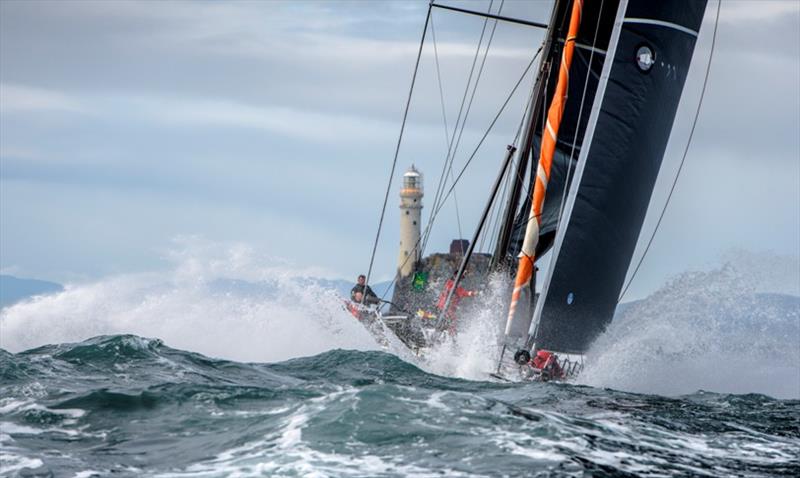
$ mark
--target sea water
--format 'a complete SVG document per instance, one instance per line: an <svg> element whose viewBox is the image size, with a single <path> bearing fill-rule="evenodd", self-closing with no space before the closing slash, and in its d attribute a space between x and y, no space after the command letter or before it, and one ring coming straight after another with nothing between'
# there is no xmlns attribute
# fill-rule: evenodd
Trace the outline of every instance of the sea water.
<svg viewBox="0 0 800 478"><path fill-rule="evenodd" d="M236 269L236 256L219 261L191 258L165 273L122 276L80 285L3 309L0 317L0 472L4 476L529 476L798 476L800 467L800 300L795 295L761 292L731 266L681 275L646 299L625 306L587 356L587 367L576 383L496 383L486 379L497 355L499 298L490 291L503 289L495 280L476 312L465 319L459 334L420 359L393 342L382 348L344 309L335 291L300 283L283 268L260 268L256 274Z"/></svg>

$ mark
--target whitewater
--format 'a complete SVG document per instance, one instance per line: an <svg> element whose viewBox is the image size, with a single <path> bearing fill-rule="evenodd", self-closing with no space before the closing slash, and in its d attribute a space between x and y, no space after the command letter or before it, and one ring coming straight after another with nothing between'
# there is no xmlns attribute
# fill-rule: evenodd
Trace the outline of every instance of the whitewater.
<svg viewBox="0 0 800 478"><path fill-rule="evenodd" d="M678 276L648 297L622 306L610 328L594 343L578 383L494 383L486 379L497 357L503 286L496 278L474 312L465 318L459 334L422 359L409 353L397 342L382 346L345 310L338 292L284 262L258 256L245 246L180 250L169 269L68 285L63 292L34 298L0 310L0 471L3 476L560 476L676 475L721 476L797 476L800 472L800 302L792 277L767 284L758 275L775 279L775 268L760 269L753 263L772 264L771 260L750 261L745 269L730 263ZM779 263L791 273L797 258L780 258Z"/></svg>

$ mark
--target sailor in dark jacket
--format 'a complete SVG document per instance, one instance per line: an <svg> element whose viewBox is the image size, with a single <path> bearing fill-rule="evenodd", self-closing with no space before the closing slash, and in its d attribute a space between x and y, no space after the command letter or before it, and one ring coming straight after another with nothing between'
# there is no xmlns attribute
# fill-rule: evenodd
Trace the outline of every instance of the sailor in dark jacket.
<svg viewBox="0 0 800 478"><path fill-rule="evenodd" d="M357 280L357 284L351 289L351 300L356 301L355 295L359 291L363 296L363 305L374 305L380 303L380 300L374 292L366 283L366 277L363 275L359 275Z"/></svg>

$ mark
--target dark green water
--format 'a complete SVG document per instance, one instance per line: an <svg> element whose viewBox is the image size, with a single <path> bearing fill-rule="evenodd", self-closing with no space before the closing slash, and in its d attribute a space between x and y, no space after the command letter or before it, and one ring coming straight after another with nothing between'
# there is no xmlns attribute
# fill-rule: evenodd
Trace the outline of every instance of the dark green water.
<svg viewBox="0 0 800 478"><path fill-rule="evenodd" d="M98 337L76 344L47 346L15 354L0 351L0 433L3 476L496 476L797 476L800 472L800 402L757 395L726 395L702 392L671 398L565 384L502 384L447 378L429 374L387 353L338 350L275 364L251 364L211 359L198 354L173 349L156 340L127 335Z"/></svg>

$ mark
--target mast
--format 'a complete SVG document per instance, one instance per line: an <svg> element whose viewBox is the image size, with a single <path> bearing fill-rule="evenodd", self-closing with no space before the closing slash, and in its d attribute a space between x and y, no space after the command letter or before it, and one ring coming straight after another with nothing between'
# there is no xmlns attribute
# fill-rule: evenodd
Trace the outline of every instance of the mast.
<svg viewBox="0 0 800 478"><path fill-rule="evenodd" d="M581 19L582 7L582 0L574 0L571 11L569 27L562 54L556 87L543 132L541 149L531 201L531 209L521 252L505 330L506 342L517 342L524 337L529 327L531 317L530 310L526 307L518 311L517 308L521 298L525 299L526 306L530 302L535 292L532 287L536 246L539 238L539 226L543 203L549 178L559 130L564 109L569 78L569 72Z"/></svg>
<svg viewBox="0 0 800 478"><path fill-rule="evenodd" d="M507 265L507 254L522 189L531 152L534 133L534 126L545 95L543 95L544 79L547 75L546 71L550 65L550 55L560 1L558 0L554 3L547 31L538 74L534 84L522 141L518 162L513 172L512 185L509 193L499 234L492 261L492 268L497 269Z"/></svg>

